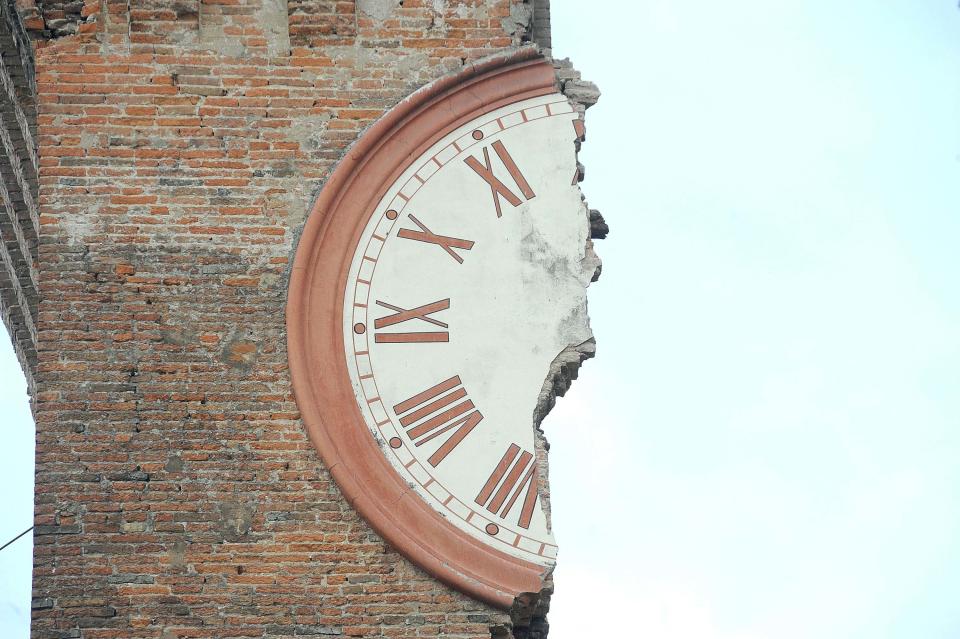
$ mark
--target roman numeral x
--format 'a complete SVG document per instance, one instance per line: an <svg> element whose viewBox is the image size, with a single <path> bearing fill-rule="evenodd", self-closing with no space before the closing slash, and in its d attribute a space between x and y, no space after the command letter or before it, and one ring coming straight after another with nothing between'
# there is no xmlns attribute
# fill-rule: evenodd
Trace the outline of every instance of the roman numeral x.
<svg viewBox="0 0 960 639"><path fill-rule="evenodd" d="M433 232L424 224L411 214L407 216L422 230L419 231L402 228L398 231L398 237L428 243L435 244L448 253L453 259L462 264L464 260L458 253L453 250L455 248L466 250L471 250L475 242L466 240L437 234Z"/></svg>

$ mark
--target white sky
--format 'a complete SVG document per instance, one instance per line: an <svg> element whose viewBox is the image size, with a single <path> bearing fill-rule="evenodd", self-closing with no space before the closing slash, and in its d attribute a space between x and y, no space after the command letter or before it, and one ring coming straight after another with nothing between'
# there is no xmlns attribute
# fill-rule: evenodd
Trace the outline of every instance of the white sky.
<svg viewBox="0 0 960 639"><path fill-rule="evenodd" d="M0 500L0 546L33 525L34 428L26 393L26 385L5 329L0 324L0 433L4 439L0 450L0 484L3 488ZM0 552L0 637L7 639L26 639L29 635L31 591L32 535L27 534Z"/></svg>
<svg viewBox="0 0 960 639"><path fill-rule="evenodd" d="M668 639L954 639L960 635L960 283L960 14L954 0L649 0L592 2L553 0L554 54L569 57L605 94L588 116L585 193L612 225L611 237L597 245L605 264L603 278L591 291L591 313L600 351L544 425L550 440L554 527L561 547L550 639L607 636ZM0 544L30 525L32 516L32 427L13 355L0 339L0 408L7 438L0 452ZM9 639L27 638L31 542L26 537L0 554L0 628Z"/></svg>
<svg viewBox="0 0 960 639"><path fill-rule="evenodd" d="M584 192L612 225L611 238L597 244L605 272L590 297L599 354L545 426L550 441L554 528L561 548L550 639L615 636L655 639L954 639L960 635L960 262L960 14L954 0L776 0L581 2L553 0L554 54L569 57L605 94L588 114Z"/></svg>

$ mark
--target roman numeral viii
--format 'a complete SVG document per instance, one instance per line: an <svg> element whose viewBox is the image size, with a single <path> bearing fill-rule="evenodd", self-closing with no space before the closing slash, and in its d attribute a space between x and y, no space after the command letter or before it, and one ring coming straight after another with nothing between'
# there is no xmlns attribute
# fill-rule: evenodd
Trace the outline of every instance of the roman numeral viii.
<svg viewBox="0 0 960 639"><path fill-rule="evenodd" d="M394 410L411 441L418 447L452 430L444 442L427 460L434 468L445 459L484 418L468 397L459 377L454 376L394 406Z"/></svg>
<svg viewBox="0 0 960 639"><path fill-rule="evenodd" d="M377 305L395 312L393 314L375 319L374 326L376 330L413 320L419 320L446 329L449 325L430 316L435 313L450 308L450 299L448 298L411 309L407 309L379 300L375 301ZM449 331L389 332L375 332L375 343L408 343L449 342Z"/></svg>
<svg viewBox="0 0 960 639"><path fill-rule="evenodd" d="M537 465L532 453L521 450L517 444L511 444L491 474L475 499L476 504L485 507L491 513L498 514L505 519L517 503L522 494L523 498L517 524L524 529L529 528L538 495L536 472Z"/></svg>
<svg viewBox="0 0 960 639"><path fill-rule="evenodd" d="M489 185L495 206L498 219L502 215L500 199L501 196L514 207L521 205L521 199L498 178L494 175L488 147L483 147L483 163L473 156L465 157L464 162ZM497 140L491 146L526 200L532 199L536 195L511 156L501 141Z"/></svg>

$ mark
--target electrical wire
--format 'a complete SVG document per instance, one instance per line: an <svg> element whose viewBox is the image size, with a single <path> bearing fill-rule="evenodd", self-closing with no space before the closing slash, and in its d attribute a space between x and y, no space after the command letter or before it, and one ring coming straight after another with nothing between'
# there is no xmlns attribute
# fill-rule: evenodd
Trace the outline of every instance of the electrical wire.
<svg viewBox="0 0 960 639"><path fill-rule="evenodd" d="M0 547L0 552L4 549L32 530L33 530L33 526L31 526L1 546Z"/></svg>

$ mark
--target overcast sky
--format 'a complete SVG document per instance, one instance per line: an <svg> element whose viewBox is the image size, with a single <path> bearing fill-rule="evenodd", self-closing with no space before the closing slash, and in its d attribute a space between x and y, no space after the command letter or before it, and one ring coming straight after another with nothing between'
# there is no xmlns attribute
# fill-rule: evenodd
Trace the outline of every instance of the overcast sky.
<svg viewBox="0 0 960 639"><path fill-rule="evenodd" d="M569 57L605 94L588 116L585 194L608 219L613 233L597 246L605 265L602 279L591 291L591 312L599 353L544 425L551 443L553 526L561 547L550 639L607 636L670 639L954 639L960 635L960 177L960 19L955 0L626 0L589 3L553 0L554 54ZM15 362L5 342L0 355L0 411L7 437L0 451L0 481L4 487L0 534L3 542L30 525L32 508L32 427ZM0 554L0 627L9 639L27 638L31 540L24 538Z"/></svg>

